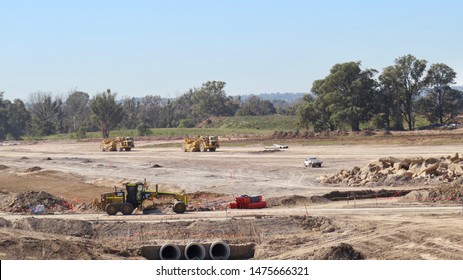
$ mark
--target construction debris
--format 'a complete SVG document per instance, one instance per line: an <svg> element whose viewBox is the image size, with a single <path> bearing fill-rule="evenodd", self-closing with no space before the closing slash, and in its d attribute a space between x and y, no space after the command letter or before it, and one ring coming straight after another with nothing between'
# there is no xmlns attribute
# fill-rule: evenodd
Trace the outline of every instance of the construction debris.
<svg viewBox="0 0 463 280"><path fill-rule="evenodd" d="M68 210L73 207L65 200L52 195L43 191L28 191L16 195L8 206L0 210L6 212L15 212L20 213L24 212L43 213L48 210L57 211L63 211Z"/></svg>

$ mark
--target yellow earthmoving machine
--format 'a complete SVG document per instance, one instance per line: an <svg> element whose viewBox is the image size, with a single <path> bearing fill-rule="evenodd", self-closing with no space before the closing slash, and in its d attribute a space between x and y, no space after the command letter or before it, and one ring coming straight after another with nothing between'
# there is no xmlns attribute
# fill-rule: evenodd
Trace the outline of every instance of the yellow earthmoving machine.
<svg viewBox="0 0 463 280"><path fill-rule="evenodd" d="M198 151L204 152L208 150L212 152L216 151L216 149L220 147L218 139L218 136L199 136L196 138L185 138L183 143L182 146L182 150L185 152L200 152Z"/></svg>
<svg viewBox="0 0 463 280"><path fill-rule="evenodd" d="M131 149L135 147L133 137L117 137L115 138L107 138L102 141L100 145L101 150L104 151L123 151L123 150L127 151L131 151Z"/></svg>
<svg viewBox="0 0 463 280"><path fill-rule="evenodd" d="M101 194L100 201L96 203L98 207L103 210L109 215L116 215L119 211L124 215L131 215L135 208L137 208L142 211L145 207L143 203L147 200L152 200L154 205L154 199L165 198L171 198L175 199L172 210L177 214L184 213L188 204L187 196L182 194L169 192L159 192L157 183L155 186L155 190L148 190L148 187L145 180L145 182L128 182L123 184L125 190L121 189L119 190L114 186L114 192L110 192Z"/></svg>

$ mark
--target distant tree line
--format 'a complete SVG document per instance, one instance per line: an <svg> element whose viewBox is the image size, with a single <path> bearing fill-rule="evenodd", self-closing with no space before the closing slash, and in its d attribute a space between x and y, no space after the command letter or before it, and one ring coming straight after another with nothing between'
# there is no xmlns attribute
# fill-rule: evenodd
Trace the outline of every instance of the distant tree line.
<svg viewBox="0 0 463 280"><path fill-rule="evenodd" d="M383 69L381 73L373 69L361 69L361 62L347 62L334 65L326 77L313 82L311 93L305 95L300 103L290 104L284 101L268 101L252 94L243 100L238 96L228 96L225 91L226 82L220 81L208 81L198 88L192 88L176 99L164 99L156 95L148 95L142 98L127 97L118 99L117 93L107 90L97 93L91 98L87 92L72 90L64 97L41 91L31 93L27 102L17 99L10 101L3 98L4 93L0 91L0 140L14 140L26 135L37 137L61 133L71 133L80 138L85 138L88 131L101 131L102 137L108 137L112 129L138 129L139 135L147 135L151 132L150 128L192 127L212 116L253 116L277 114L283 115L297 115L301 127L312 128L316 131L333 130L348 127L354 131L360 130L361 125L365 123L375 128L394 130L415 129L417 116L424 118L431 124L443 124L453 120L455 116L463 112L463 93L451 87L455 83L456 73L452 68L442 63L433 64L427 67L427 61L418 59L412 55L406 55L396 59L394 64Z"/></svg>
<svg viewBox="0 0 463 280"><path fill-rule="evenodd" d="M99 130L104 138L109 137L111 129L137 129L142 136L150 134L149 128L180 127L193 127L198 123L212 116L235 116L279 114L296 114L295 105L280 101L276 107L271 102L263 100L256 96L251 96L242 102L240 97L228 96L225 91L225 81L208 81L199 88L192 88L176 99L164 99L156 95L148 95L142 98L127 97L118 99L117 93L108 90L99 92L91 99L88 93L75 90L71 91L65 96L55 96L51 93L38 91L30 94L26 103L17 98L12 102L3 99L3 92L0 92L0 140L10 140L19 139L25 135L38 137L62 133L72 133L79 138L86 138L86 132Z"/></svg>
<svg viewBox="0 0 463 280"><path fill-rule="evenodd" d="M315 131L334 130L347 126L354 131L360 130L360 124L370 122L374 128L393 130L405 130L404 123L408 130L415 130L417 116L422 116L431 124L444 124L452 120L458 114L463 113L463 92L452 88L451 85L455 84L456 74L452 68L442 63L432 64L428 69L426 60L419 59L409 54L396 59L394 64L383 69L377 78L378 71L371 69L361 70L361 62L349 62L337 64L332 67L329 74L323 79L317 80L312 85L311 93L304 96L304 101L299 107L297 112L300 124L306 127L313 127Z"/></svg>

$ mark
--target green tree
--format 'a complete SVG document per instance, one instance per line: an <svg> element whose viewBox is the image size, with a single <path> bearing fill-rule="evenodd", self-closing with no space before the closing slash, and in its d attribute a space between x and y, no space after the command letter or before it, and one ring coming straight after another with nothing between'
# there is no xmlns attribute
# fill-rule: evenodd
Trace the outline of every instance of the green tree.
<svg viewBox="0 0 463 280"><path fill-rule="evenodd" d="M3 99L3 94L5 93L0 91L0 140L4 140L6 135L7 125L7 112Z"/></svg>
<svg viewBox="0 0 463 280"><path fill-rule="evenodd" d="M408 125L408 130L414 130L415 126L415 103L421 92L422 93L426 86L426 80L425 82L424 77L427 61L425 60L419 60L411 54L400 57L395 60L394 68L397 73L399 86L399 91L401 103L401 115Z"/></svg>
<svg viewBox="0 0 463 280"><path fill-rule="evenodd" d="M52 97L51 93L47 93L38 91L40 92L31 93L29 97L28 109L31 115L32 128L32 134L36 135L41 136L51 135L61 131L63 118L62 107L63 103L61 97Z"/></svg>
<svg viewBox="0 0 463 280"><path fill-rule="evenodd" d="M276 114L276 110L272 103L270 101L264 100L254 95L250 95L246 100L240 107L235 114L237 116L254 116L267 115Z"/></svg>
<svg viewBox="0 0 463 280"><path fill-rule="evenodd" d="M440 98L438 92L431 90L423 97L417 100L416 104L416 108L417 112L426 117L427 120L432 124L440 123L443 124L448 122L455 118L459 114L463 112L463 92L449 87L447 88L443 88L441 94ZM435 100L440 100L439 103ZM440 109L445 107L445 110Z"/></svg>
<svg viewBox="0 0 463 280"><path fill-rule="evenodd" d="M430 110L436 112L438 120L442 125L445 122L444 117L447 116L452 117L455 112L455 105L459 103L459 93L451 89L450 85L455 84L456 72L452 68L447 65L442 63L437 64L432 64L427 73L425 80L429 88L427 99L434 101L428 105L431 105Z"/></svg>
<svg viewBox="0 0 463 280"><path fill-rule="evenodd" d="M337 125L336 121L332 117L332 113L329 109L329 104L325 97L326 97L323 87L324 80L315 80L311 90L313 94L308 94L303 97L303 100L298 107L297 113L299 120L299 124L304 126L307 130L312 124L314 131L318 132L327 130L332 131L336 129Z"/></svg>
<svg viewBox="0 0 463 280"><path fill-rule="evenodd" d="M124 111L125 116L121 123L121 127L128 129L133 129L137 127L141 122L140 117L140 102L138 101L134 98L128 98L128 97L123 100L122 107Z"/></svg>
<svg viewBox="0 0 463 280"><path fill-rule="evenodd" d="M399 77L399 71L393 66L389 66L384 68L382 74L379 76L380 88L378 96L379 112L384 114L387 129L391 129L390 120L392 116L393 122L393 129L399 131L404 130L403 123L402 110L402 106L403 100L401 94L401 85Z"/></svg>
<svg viewBox="0 0 463 280"><path fill-rule="evenodd" d="M30 114L27 110L25 104L19 99L15 99L12 103L8 102L6 106L7 112L7 134L11 135L15 139L17 140L27 133L27 129L31 118Z"/></svg>
<svg viewBox="0 0 463 280"><path fill-rule="evenodd" d="M142 124L148 127L155 128L160 127L167 126L167 121L166 123L164 116L163 118L164 109L161 105L162 100L160 96L148 95L141 99L139 109L139 116Z"/></svg>
<svg viewBox="0 0 463 280"><path fill-rule="evenodd" d="M332 67L329 75L322 80L315 82L312 91L317 92L317 96L322 98L323 102L319 102L317 109L322 104L327 106L326 110L331 114L329 117L331 124L340 123L348 123L353 131L360 131L360 122L369 120L375 111L376 83L373 77L376 71L371 69L363 70L360 69L361 62L346 62L348 63L337 64Z"/></svg>
<svg viewBox="0 0 463 280"><path fill-rule="evenodd" d="M117 95L116 93L112 94L109 88L106 92L102 92L97 94L91 99L90 104L90 108L93 114L93 119L95 123L99 126L102 133L102 138L108 138L109 136L110 130L114 129L122 120L124 117L124 113L122 105L116 103L115 99Z"/></svg>
<svg viewBox="0 0 463 280"><path fill-rule="evenodd" d="M191 89L177 100L175 106L175 118L177 122L181 119L185 119L190 118L197 122L211 116L231 116L235 114L239 106L235 99L226 95L224 88L226 83L222 81L209 81L202 84L202 87L198 89L197 88Z"/></svg>
<svg viewBox="0 0 463 280"><path fill-rule="evenodd" d="M64 104L64 115L66 131L74 133L78 131L81 127L87 127L90 123L89 94L84 92L78 91L72 91L68 93L68 96Z"/></svg>

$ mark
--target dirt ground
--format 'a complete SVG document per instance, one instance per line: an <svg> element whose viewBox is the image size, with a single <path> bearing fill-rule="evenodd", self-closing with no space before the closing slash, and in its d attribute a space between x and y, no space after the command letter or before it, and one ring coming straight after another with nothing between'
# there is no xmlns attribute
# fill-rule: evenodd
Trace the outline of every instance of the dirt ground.
<svg viewBox="0 0 463 280"><path fill-rule="evenodd" d="M136 140L136 148L129 152L100 152L98 141L39 141L0 146L0 221L0 259L141 259L140 247L148 244L161 244L167 240L185 243L191 241L224 239L231 244L256 243L254 259L463 259L463 219L461 202L457 201L445 205L416 203L399 197L390 197L353 201L332 201L320 196L335 191L357 191L371 188L351 188L320 184L317 179L323 175L332 175L343 169L350 170L354 165L363 166L382 157L440 157L463 152L463 145L415 145L409 142L399 145L376 144L311 146L310 141L294 143L277 152L265 152L264 143L239 146L225 146L213 153L183 153L179 140ZM163 208L151 214L109 217L88 207L88 211L69 209L49 210L53 215L34 215L26 210L21 213L10 213L8 208L19 194L32 191L44 191L75 206L90 205L94 199L128 181L145 181L151 185L158 184L161 190L187 193L193 206L209 211L193 211L179 216ZM260 210L223 209L224 205L243 194L264 196L271 207ZM309 156L317 156L324 162L322 168L305 168L302 161ZM412 190L435 187L426 185L380 186L372 189ZM152 146L159 144L178 147Z"/></svg>

